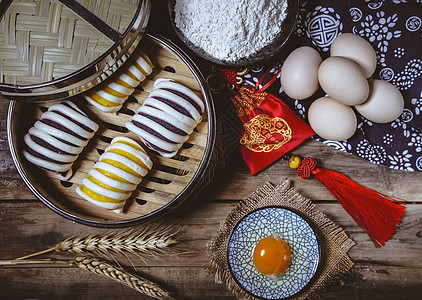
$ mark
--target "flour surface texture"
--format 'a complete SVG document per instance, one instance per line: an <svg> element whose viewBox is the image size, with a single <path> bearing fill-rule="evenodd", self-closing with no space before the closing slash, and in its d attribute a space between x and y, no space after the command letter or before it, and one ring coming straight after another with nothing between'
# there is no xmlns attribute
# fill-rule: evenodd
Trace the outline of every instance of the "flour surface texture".
<svg viewBox="0 0 422 300"><path fill-rule="evenodd" d="M229 62L234 62L240 59L249 57L273 42L282 29L282 24L287 14L287 0L177 0L174 8L175 16L175 24L190 42L196 46L202 49L211 56L217 59Z"/></svg>

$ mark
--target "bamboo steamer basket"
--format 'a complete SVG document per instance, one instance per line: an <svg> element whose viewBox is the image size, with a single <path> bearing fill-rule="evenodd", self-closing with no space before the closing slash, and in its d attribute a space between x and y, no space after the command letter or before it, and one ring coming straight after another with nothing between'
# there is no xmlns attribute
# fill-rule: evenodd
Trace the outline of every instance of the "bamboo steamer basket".
<svg viewBox="0 0 422 300"><path fill-rule="evenodd" d="M221 154L216 146L217 136L217 128L215 112L211 96L201 73L189 57L173 43L159 36L146 34L138 47L148 55L154 65L154 70L140 85L125 103L123 107L117 115L102 112L85 102L81 94L70 98L98 124L100 128L73 165L74 174L68 182L60 181L54 173L44 171L26 161L22 153L24 145L22 137L47 108L55 102L50 101L38 103L22 101L10 101L7 122L7 131L10 150L17 170L27 186L45 205L57 213L71 220L84 224L99 227L114 228L132 226L164 217L170 212L195 199L195 197L212 179ZM111 140L116 136L125 136L140 141L136 135L128 131L124 125L138 109L153 88L153 84L156 78L168 78L176 80L196 92L203 100L206 108L201 122L174 158L165 158L150 152L150 156L154 164L152 169L129 198L122 214L118 214L93 205L82 199L75 191Z"/></svg>
<svg viewBox="0 0 422 300"><path fill-rule="evenodd" d="M100 128L73 165L74 176L67 182L60 181L54 173L44 171L26 161L22 154L23 146L23 136L33 124L53 102L31 103L20 101L11 101L8 109L7 130L9 145L14 163L21 177L32 192L48 207L64 217L83 224L107 228L131 226L154 220L191 201L212 179L219 155L216 145L216 127L215 112L209 91L205 86L205 80L195 65L182 51L169 41L157 36L147 35L139 47L149 56L154 65L154 71L134 92L117 115L102 112L86 103L80 95L70 98L93 119L99 124ZM138 137L123 126L138 109L152 89L155 79L164 77L176 80L196 92L204 101L206 109L201 122L174 158L166 158L150 153L154 166L129 199L122 215L95 206L82 199L75 191L111 140L114 136L126 136L139 141Z"/></svg>
<svg viewBox="0 0 422 300"><path fill-rule="evenodd" d="M150 0L2 0L0 4L0 97L12 100L45 101L62 99L79 94L95 86L105 80L118 69L130 56L141 40L150 16Z"/></svg>

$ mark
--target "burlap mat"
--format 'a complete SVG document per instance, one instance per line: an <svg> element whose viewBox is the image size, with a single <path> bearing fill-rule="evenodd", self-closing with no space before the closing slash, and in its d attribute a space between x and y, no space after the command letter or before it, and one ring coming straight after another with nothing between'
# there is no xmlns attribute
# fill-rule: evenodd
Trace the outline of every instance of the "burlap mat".
<svg viewBox="0 0 422 300"><path fill-rule="evenodd" d="M219 232L208 244L208 253L211 259L208 271L211 274L215 273L215 282L220 284L224 282L230 291L235 294L237 298L249 300L259 299L249 294L238 285L232 276L229 269L227 257L227 248L228 242L231 232L239 221L247 214L253 211L264 207L275 206L280 206L298 211L314 229L321 247L321 258L319 267L314 277L311 281L302 291L289 299L308 299L318 297L318 293L322 291L326 286L340 276L348 272L353 265L353 263L347 254L348 250L356 243L350 239L342 228L334 223L324 214L316 209L314 204L307 198L302 196L290 186L290 182L287 180L277 186L267 183L263 187L256 191L248 198L242 201L230 212L225 221L221 223Z"/></svg>

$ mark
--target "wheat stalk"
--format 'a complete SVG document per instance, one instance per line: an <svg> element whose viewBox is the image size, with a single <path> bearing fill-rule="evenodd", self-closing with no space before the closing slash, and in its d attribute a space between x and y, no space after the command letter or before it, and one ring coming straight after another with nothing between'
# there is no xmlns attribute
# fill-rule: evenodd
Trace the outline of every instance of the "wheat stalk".
<svg viewBox="0 0 422 300"><path fill-rule="evenodd" d="M107 261L93 257L78 257L73 260L54 260L50 259L30 260L0 260L0 266L9 266L27 264L57 264L62 265L75 266L88 271L117 281L139 292L154 298L161 299L169 299L167 300L175 299L170 293L162 288L157 284L138 275L127 271L112 264Z"/></svg>
<svg viewBox="0 0 422 300"><path fill-rule="evenodd" d="M80 268L105 277L113 279L144 294L157 299L176 299L171 296L169 292L163 289L157 284L135 274L129 272L121 268L115 266L106 261L97 258L87 257L77 257L72 263L76 265Z"/></svg>
<svg viewBox="0 0 422 300"><path fill-rule="evenodd" d="M171 230L170 227L160 228L157 226L146 226L141 232L137 231L130 231L119 233L114 233L103 235L92 235L81 237L72 237L65 240L48 249L17 258L16 260L21 260L54 251L59 252L69 252L77 254L93 253L97 254L100 253L105 254L112 252L120 254L124 254L126 252L135 254L146 253L153 255L156 253L160 253L170 246L178 242L173 238L177 231Z"/></svg>
<svg viewBox="0 0 422 300"><path fill-rule="evenodd" d="M5 266L27 264L65 264L78 267L103 276L113 279L146 295L159 299L174 299L169 292L163 289L155 283L99 258L93 257L78 257L73 260L54 260L50 259L38 260L27 260L27 258L55 251L79 254L107 254L114 253L126 255L126 253L131 253L135 254L146 253L153 255L163 251L173 244L177 243L173 237L178 231L172 230L170 226L162 228L157 225L153 226L150 225L145 227L142 231L129 231L118 233L114 233L103 235L91 235L83 237L74 237L66 239L51 248L24 256L13 260L6 260L0 261L0 267Z"/></svg>

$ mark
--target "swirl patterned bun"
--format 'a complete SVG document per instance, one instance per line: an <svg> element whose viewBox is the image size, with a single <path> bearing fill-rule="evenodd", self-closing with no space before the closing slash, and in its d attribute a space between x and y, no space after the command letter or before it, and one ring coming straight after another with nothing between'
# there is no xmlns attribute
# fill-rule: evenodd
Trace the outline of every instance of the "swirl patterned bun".
<svg viewBox="0 0 422 300"><path fill-rule="evenodd" d="M115 113L121 108L123 104L132 93L137 86L152 72L153 66L150 60L144 52L139 50L133 53L131 58L126 64L122 66L122 71L115 75L107 81L99 85L99 87L89 91L83 95L86 100L94 106L105 112Z"/></svg>
<svg viewBox="0 0 422 300"><path fill-rule="evenodd" d="M201 116L204 111L204 105L202 100L192 91L183 85L172 80L168 79L156 79L153 90L143 104L132 118L131 121L126 123L126 127L131 131L139 135L146 146L165 157L173 157L181 147L188 139L193 130L201 120Z"/></svg>
<svg viewBox="0 0 422 300"><path fill-rule="evenodd" d="M103 208L111 210L117 213L121 213L126 202L132 192L146 175L152 167L152 162L143 148L136 142L130 138L122 137L115 137L102 155L92 169L88 172L89 176L82 181L82 187L78 187L76 191L79 195L91 203Z"/></svg>
<svg viewBox="0 0 422 300"><path fill-rule="evenodd" d="M60 103L54 104L45 112L41 115L41 120L35 122L24 137L24 141L27 147L23 153L25 158L32 163L44 169L59 173L59 179L64 180L68 180L72 175L72 165L99 127L96 123L90 120L76 105L69 101L65 101Z"/></svg>

